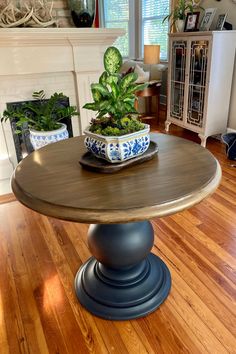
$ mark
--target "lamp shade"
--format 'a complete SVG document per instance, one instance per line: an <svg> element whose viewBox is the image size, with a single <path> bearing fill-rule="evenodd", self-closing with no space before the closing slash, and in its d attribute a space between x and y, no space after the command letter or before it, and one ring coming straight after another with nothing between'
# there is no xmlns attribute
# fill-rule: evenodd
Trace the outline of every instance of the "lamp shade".
<svg viewBox="0 0 236 354"><path fill-rule="evenodd" d="M160 45L144 45L144 63L147 64L156 64L160 63Z"/></svg>

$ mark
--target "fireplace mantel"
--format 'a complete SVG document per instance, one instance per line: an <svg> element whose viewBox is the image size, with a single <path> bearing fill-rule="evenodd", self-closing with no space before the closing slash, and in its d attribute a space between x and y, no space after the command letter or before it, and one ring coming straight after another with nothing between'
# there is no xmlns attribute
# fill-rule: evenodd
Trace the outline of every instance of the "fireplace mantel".
<svg viewBox="0 0 236 354"><path fill-rule="evenodd" d="M81 108L85 103L91 100L90 85L92 82L96 82L103 69L103 54L107 47L113 44L117 37L124 35L125 31L121 29L67 28L11 28L11 29L0 29L0 116L6 107L6 103L26 100L31 99L32 92L41 89L45 89L46 93L50 94L54 92L63 92L69 96L72 105L76 105L80 113L80 117L72 119L73 132L75 136L81 134L88 124L93 114ZM10 191L4 187L9 183L10 176L17 163L15 149L9 122L0 125L0 195Z"/></svg>
<svg viewBox="0 0 236 354"><path fill-rule="evenodd" d="M109 45L115 41L117 37L123 35L125 32L121 29L92 28L3 28L0 32L0 46L8 46L12 47L38 45L65 45L71 41L75 41L77 45L83 44L90 45L96 45L100 44Z"/></svg>
<svg viewBox="0 0 236 354"><path fill-rule="evenodd" d="M77 71L97 71L98 65L100 69L103 50L115 41L117 37L124 34L124 30L119 29L71 28L44 28L40 29L30 28L17 28L13 29L1 29L0 34L0 75L27 74L44 72Z"/></svg>

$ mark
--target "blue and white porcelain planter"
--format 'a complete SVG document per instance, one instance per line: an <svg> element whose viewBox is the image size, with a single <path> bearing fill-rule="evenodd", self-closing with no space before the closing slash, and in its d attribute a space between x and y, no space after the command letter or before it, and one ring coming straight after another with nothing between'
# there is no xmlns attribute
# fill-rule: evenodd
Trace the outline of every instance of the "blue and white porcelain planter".
<svg viewBox="0 0 236 354"><path fill-rule="evenodd" d="M38 131L31 129L30 130L30 140L35 151L42 147L51 143L53 143L62 140L67 139L69 136L67 129L67 126L63 123L61 123L61 128L51 131Z"/></svg>
<svg viewBox="0 0 236 354"><path fill-rule="evenodd" d="M150 135L149 137L150 126L147 124L145 124L145 128L137 132L121 136L105 136L93 133L89 131L89 126L84 132L86 136L84 142L88 151L92 152L95 156L99 158L104 159L111 163L120 163L143 154L148 148L150 143Z"/></svg>

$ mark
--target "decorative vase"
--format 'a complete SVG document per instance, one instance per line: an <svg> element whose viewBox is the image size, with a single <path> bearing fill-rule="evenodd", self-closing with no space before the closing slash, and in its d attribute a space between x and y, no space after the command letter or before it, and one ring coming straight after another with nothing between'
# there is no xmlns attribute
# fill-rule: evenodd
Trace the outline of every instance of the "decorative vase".
<svg viewBox="0 0 236 354"><path fill-rule="evenodd" d="M145 128L139 131L121 136L105 136L93 133L89 131L88 127L84 132L86 136L84 142L87 149L89 151L99 158L104 159L111 163L120 163L143 154L148 148L150 143L150 135L149 137L150 126L147 124L145 124Z"/></svg>
<svg viewBox="0 0 236 354"><path fill-rule="evenodd" d="M177 32L183 32L184 30L185 21L181 19L177 19L179 20L176 20L175 25Z"/></svg>
<svg viewBox="0 0 236 354"><path fill-rule="evenodd" d="M96 3L95 0L70 0L69 3L69 7L71 11L72 20L73 20L75 26L78 27L92 27L95 16L96 7Z"/></svg>
<svg viewBox="0 0 236 354"><path fill-rule="evenodd" d="M67 139L69 136L67 129L67 126L63 123L61 123L61 127L58 129L51 131L39 131L32 129L28 130L30 131L30 141L35 151L42 147L51 143L53 143L62 140Z"/></svg>

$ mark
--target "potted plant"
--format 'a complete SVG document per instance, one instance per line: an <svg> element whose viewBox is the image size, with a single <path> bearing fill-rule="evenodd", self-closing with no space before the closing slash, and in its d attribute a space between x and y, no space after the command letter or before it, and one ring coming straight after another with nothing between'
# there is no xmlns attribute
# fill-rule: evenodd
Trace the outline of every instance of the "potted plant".
<svg viewBox="0 0 236 354"><path fill-rule="evenodd" d="M138 113L135 109L134 105L136 97L135 92L143 90L148 84L136 84L135 82L139 76L135 73L129 73L122 77L120 70L122 63L122 57L118 49L114 47L109 47L104 54L104 66L105 70L99 78L99 83L95 83L91 84L91 91L94 102L85 104L84 108L97 112L96 117L91 122L84 132L86 136L85 141L85 145L89 151L93 153L96 157L104 159L112 163L118 163L138 156L142 154L148 149L150 141L149 134L150 128L148 124L143 124L138 118Z"/></svg>
<svg viewBox="0 0 236 354"><path fill-rule="evenodd" d="M49 99L45 99L45 94L43 90L38 92L34 92L32 96L35 100L25 103L9 110L5 110L1 119L1 122L9 120L16 120L16 126L18 129L14 132L21 134L23 128L28 127L30 134L30 140L34 149L36 150L50 143L51 143L68 138L67 126L61 122L62 119L78 114L75 107L66 107L62 103L67 97L62 93L54 93Z"/></svg>
<svg viewBox="0 0 236 354"><path fill-rule="evenodd" d="M188 0L179 0L177 4L176 4L174 8L170 13L170 14L166 16L163 20L164 23L166 20L171 21L171 28L175 25L177 32L182 32L184 29L185 22L186 16L186 12L190 12L193 13L194 9L193 2Z"/></svg>

